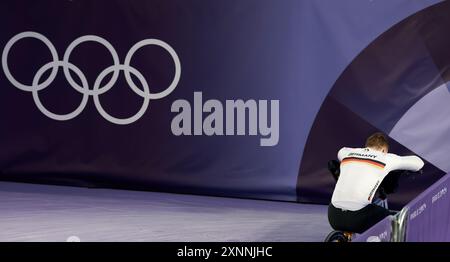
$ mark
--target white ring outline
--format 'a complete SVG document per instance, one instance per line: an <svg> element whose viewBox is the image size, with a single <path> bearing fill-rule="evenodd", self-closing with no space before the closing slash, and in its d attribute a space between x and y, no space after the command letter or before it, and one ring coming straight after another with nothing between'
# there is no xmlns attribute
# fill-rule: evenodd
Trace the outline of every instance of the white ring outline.
<svg viewBox="0 0 450 262"><path fill-rule="evenodd" d="M150 95L148 84L144 77L138 70L133 67L124 65L114 66L114 65L107 68L100 73L95 82L93 90L96 91L99 89L99 86L104 78L106 76L112 72L116 72L117 69L127 72L129 71L137 77L141 83L143 87L144 91L144 101L141 107L137 113L131 117L122 119L114 117L107 113L102 106L99 99L99 95L93 95L94 103L99 113L107 120L112 123L120 125L126 125L134 122L141 118L146 111L149 105L150 98L149 93Z"/></svg>
<svg viewBox="0 0 450 262"><path fill-rule="evenodd" d="M146 39L140 41L133 45L127 54L125 58L124 65L131 67L130 63L133 56L136 51L141 48L148 45L155 45L161 47L167 51L171 56L174 62L175 68L175 74L173 79L169 87L162 91L158 93L150 93L149 96L150 99L159 99L163 98L171 93L176 87L180 79L181 73L181 64L178 56L174 49L169 45L163 41L156 39ZM135 93L141 96L145 95L135 84L129 73L129 71L125 71L125 77L128 83Z"/></svg>
<svg viewBox="0 0 450 262"><path fill-rule="evenodd" d="M44 107L40 100L38 92L40 90L33 90L32 93L33 99L36 105L41 112L48 117L52 119L60 121L64 121L69 120L76 117L83 111L87 104L89 98L89 94L83 92L83 97L81 102L79 106L72 112L67 114L56 114L50 111ZM41 77L50 67L55 68L66 66L61 60L56 62L51 62L46 64L39 69L33 79L33 86L37 85ZM74 71L78 76L80 78L83 85L83 89L88 89L88 83L86 78L79 68L74 65L70 63L67 64L69 69Z"/></svg>
<svg viewBox="0 0 450 262"><path fill-rule="evenodd" d="M93 42L98 43L104 46L110 52L114 63L114 67L120 65L120 61L117 53L113 46L105 39L98 36L92 35L87 35L78 38L73 41L67 48L64 54L63 58L63 62L67 63L67 66L70 62L69 59L72 52L74 48L83 43L89 42ZM94 95L101 94L106 92L114 85L118 78L120 69L115 68L112 78L110 80L104 87L100 88L96 91L89 89L85 90L75 82L71 75L68 67L63 65L64 74L68 81L70 85L80 93L86 92L90 95ZM103 92L102 89L106 89Z"/></svg>
<svg viewBox="0 0 450 262"><path fill-rule="evenodd" d="M26 31L28 32L23 32L16 35L7 42L3 51L2 56L2 64L3 70L8 80L17 88L23 91L31 92L35 90L38 91L43 89L49 86L53 82L56 77L58 69L57 67L52 69L50 76L41 84L36 86L23 84L16 80L12 75L9 69L8 62L8 57L10 50L15 43L21 39L29 37L37 39L44 43L49 49L52 56L53 60L52 62L56 62L59 60L57 51L53 44L52 44L48 38L43 35L36 32Z"/></svg>

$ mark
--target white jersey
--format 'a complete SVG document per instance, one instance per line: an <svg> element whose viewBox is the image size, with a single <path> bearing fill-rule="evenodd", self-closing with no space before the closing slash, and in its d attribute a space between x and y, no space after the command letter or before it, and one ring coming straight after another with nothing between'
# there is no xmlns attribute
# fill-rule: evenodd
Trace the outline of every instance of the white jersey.
<svg viewBox="0 0 450 262"><path fill-rule="evenodd" d="M348 148L344 147L338 153L338 158L340 162L340 174L334 190L331 202L335 207L346 210L355 211L365 207L372 202L373 197L379 186L388 173L394 170L401 170L418 171L423 167L424 163L418 156L400 156L388 153L389 154L367 148Z"/></svg>

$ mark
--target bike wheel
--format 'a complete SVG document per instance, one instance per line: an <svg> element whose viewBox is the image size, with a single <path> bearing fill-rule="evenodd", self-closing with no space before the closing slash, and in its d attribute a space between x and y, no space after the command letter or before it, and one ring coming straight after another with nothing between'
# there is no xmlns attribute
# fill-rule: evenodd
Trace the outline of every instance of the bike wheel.
<svg viewBox="0 0 450 262"><path fill-rule="evenodd" d="M348 242L349 240L345 234L341 231L332 231L332 232L328 234L324 241L325 242Z"/></svg>

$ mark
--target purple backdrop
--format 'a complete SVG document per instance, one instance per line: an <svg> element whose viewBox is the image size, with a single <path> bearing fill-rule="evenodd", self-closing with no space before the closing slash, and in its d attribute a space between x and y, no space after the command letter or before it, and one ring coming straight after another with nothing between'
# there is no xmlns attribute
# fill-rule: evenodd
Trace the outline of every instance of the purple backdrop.
<svg viewBox="0 0 450 262"><path fill-rule="evenodd" d="M450 3L431 0L418 1L400 0L391 1L223 0L175 0L133 1L105 0L41 1L9 0L0 2L0 47L2 51L2 72L0 76L0 179L6 180L53 183L98 187L113 187L321 203L328 203L334 185L332 177L325 171L326 163L343 146L359 146L370 133L379 130L391 134L394 151L398 153L418 153L427 161L426 172L416 179L404 178L400 192L392 201L399 206L408 202L448 171L441 158L449 153L445 143L434 143L433 149L424 146L428 134L448 139L450 132L445 128L434 129L408 120L417 116L416 103L434 104L435 99L420 100L446 82L450 60L446 30L450 24ZM243 114L230 120L225 108L227 101L249 102ZM173 127L182 107L192 109L182 126L192 135L180 135ZM137 118L126 122L114 120L127 118L138 112ZM274 137L269 146L262 146L264 138ZM450 123L445 116L430 122ZM151 44L135 50L133 46L138 43ZM268 136L264 124L275 127ZM224 124L231 129L232 135L227 135ZM242 131L236 127L242 124L246 126Z"/></svg>

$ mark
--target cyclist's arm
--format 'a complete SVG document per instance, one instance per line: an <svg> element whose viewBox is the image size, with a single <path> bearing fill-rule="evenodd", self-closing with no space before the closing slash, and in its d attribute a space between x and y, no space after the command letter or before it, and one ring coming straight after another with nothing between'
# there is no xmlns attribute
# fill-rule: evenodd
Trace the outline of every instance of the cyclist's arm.
<svg viewBox="0 0 450 262"><path fill-rule="evenodd" d="M338 155L337 155L339 162L341 162L343 158L347 155L350 149L351 148L344 147L342 148L338 151Z"/></svg>
<svg viewBox="0 0 450 262"><path fill-rule="evenodd" d="M402 170L415 171L419 171L424 165L424 163L419 157L415 156L400 156L393 154L388 154L388 163L390 167L391 170Z"/></svg>

